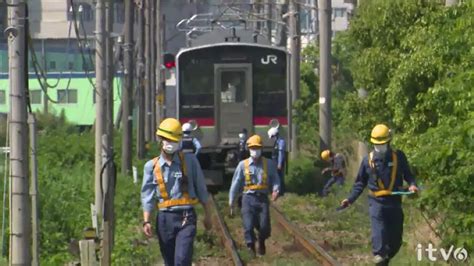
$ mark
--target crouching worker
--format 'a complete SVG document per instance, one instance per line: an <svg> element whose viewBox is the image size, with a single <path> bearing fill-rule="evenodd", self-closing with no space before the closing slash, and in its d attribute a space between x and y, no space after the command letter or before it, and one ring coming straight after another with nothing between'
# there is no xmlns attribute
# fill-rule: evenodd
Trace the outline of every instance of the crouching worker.
<svg viewBox="0 0 474 266"><path fill-rule="evenodd" d="M229 203L232 217L234 210L234 198L241 192L243 192L242 205L241 211L244 230L244 236L247 247L254 257L255 254L255 242L258 241L258 255L264 255L266 251L265 246L265 240L270 237L271 231L268 193L272 191L272 200L275 201L278 197L280 182L276 167L272 160L261 156L262 148L262 141L260 136L254 135L247 140L247 144L250 152L250 157L244 160L239 162L234 174L229 194ZM258 239L255 235L254 229L258 230Z"/></svg>
<svg viewBox="0 0 474 266"><path fill-rule="evenodd" d="M182 136L182 129L179 121L172 118L167 118L160 124L156 134L160 137L161 145L161 155L147 162L144 167L144 174L141 192L141 199L143 207L143 230L146 236L152 237L152 226L151 213L155 205L158 210L155 224L155 228L158 238L161 252L165 265L192 265L193 244L196 233L197 216L193 206L200 202L204 207L205 212L204 223L205 228L209 230L211 226L210 217L210 207L208 203L208 194L202 170L194 154L184 154L179 152L179 142Z"/></svg>
<svg viewBox="0 0 474 266"><path fill-rule="evenodd" d="M386 125L380 124L374 127L371 133L371 142L374 146L374 150L367 156L363 160L360 166L359 171L350 196L341 202L341 206L346 207L353 203L361 194L366 186L369 188L369 212L371 223L373 260L376 265L388 265L389 261L398 253L402 243L403 226L404 216L402 209L402 201L401 196L392 194L393 192L400 191L404 180L408 183L410 192L417 192L418 190L414 177L410 171L408 162L404 153L399 150L393 150L390 146L390 142L392 137L389 129Z"/></svg>

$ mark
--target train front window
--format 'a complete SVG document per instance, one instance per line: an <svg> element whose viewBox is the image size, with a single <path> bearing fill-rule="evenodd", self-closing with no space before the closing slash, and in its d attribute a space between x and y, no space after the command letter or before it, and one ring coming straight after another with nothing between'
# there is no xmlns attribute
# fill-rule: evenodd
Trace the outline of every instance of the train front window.
<svg viewBox="0 0 474 266"><path fill-rule="evenodd" d="M245 71L222 71L221 74L221 99L222 103L242 103L245 99L245 89L246 91L245 84L246 84L245 79Z"/></svg>

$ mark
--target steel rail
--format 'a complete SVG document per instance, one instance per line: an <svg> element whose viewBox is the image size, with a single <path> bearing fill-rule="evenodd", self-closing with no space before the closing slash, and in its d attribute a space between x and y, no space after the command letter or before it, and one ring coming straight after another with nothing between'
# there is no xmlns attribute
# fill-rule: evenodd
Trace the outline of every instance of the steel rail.
<svg viewBox="0 0 474 266"><path fill-rule="evenodd" d="M305 234L301 232L301 230L291 223L279 209L272 204L270 205L271 215L289 234L293 236L296 242L300 245L313 257L323 265L328 266L337 266L342 265L338 262L331 256L319 245L305 236Z"/></svg>
<svg viewBox="0 0 474 266"><path fill-rule="evenodd" d="M212 195L208 198L215 212L214 220L214 224L220 229L216 230L219 231L221 239L225 247L227 252L231 257L234 263L234 265L238 266L242 266L243 264L238 252L234 241L226 225L222 216L219 211L218 207L215 201L213 196Z"/></svg>

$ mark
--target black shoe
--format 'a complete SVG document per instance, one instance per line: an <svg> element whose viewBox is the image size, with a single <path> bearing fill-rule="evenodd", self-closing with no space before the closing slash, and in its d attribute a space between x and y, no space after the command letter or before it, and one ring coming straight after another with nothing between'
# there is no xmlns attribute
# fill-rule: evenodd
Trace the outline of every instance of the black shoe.
<svg viewBox="0 0 474 266"><path fill-rule="evenodd" d="M262 256L265 255L266 251L265 242L263 239L263 241L259 241L258 248L258 255Z"/></svg>
<svg viewBox="0 0 474 266"><path fill-rule="evenodd" d="M247 243L247 248L249 252L250 252L252 257L255 257L256 252L255 248L255 244L253 243Z"/></svg>

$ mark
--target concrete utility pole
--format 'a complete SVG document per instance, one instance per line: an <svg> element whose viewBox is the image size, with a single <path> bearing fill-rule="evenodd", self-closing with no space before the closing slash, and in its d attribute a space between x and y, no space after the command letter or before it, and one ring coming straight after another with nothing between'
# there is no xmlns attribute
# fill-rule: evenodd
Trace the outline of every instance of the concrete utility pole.
<svg viewBox="0 0 474 266"><path fill-rule="evenodd" d="M164 99L160 96L164 95L164 86L163 82L164 78L162 74L162 68L161 70L162 60L162 54L163 49L162 42L163 41L162 34L162 27L164 27L164 23L162 23L161 10L161 0L157 0L156 5L155 11L156 33L156 57L155 70L154 68L155 74L155 82L156 86L153 90L157 92L156 93L154 101L155 111L156 114L154 122L154 130L156 130L158 125L162 118L163 112L161 99ZM156 98L160 99L158 102Z"/></svg>
<svg viewBox="0 0 474 266"><path fill-rule="evenodd" d="M157 51L156 53L157 47L156 36L159 35L159 31L157 31L157 27L156 22L157 24L156 11L159 0L154 0L156 1L151 1L151 6L150 19L151 23L150 28L151 33L150 36L151 54L150 61L151 61L150 68L150 84L151 82L150 91L150 100L151 116L150 120L151 133L150 131L151 137L151 141L155 142L156 138L154 132L156 128L156 91L157 85L155 68L156 70L156 61L157 63L156 57Z"/></svg>
<svg viewBox="0 0 474 266"><path fill-rule="evenodd" d="M95 93L96 97L96 111L95 134L95 209L97 213L97 220L102 222L103 212L103 197L101 189L101 170L103 166L102 155L102 136L105 132L105 119L106 95L107 91L106 86L105 62L106 58L105 39L106 35L105 30L105 11L104 0L97 0L96 7L96 46L95 59L96 89ZM102 229L99 222L98 225L99 233L101 235Z"/></svg>
<svg viewBox="0 0 474 266"><path fill-rule="evenodd" d="M151 73L151 38L152 34L151 33L151 2L154 0L145 0L145 108L146 112L145 125L145 140L147 143L151 141L152 136L151 119L152 115L151 100L151 78L152 80Z"/></svg>
<svg viewBox="0 0 474 266"><path fill-rule="evenodd" d="M29 126L30 142L30 164L31 176L30 185L30 193L32 209L32 266L39 266L39 226L38 205L39 207L38 198L38 171L36 153L36 120L34 114L29 114L28 121Z"/></svg>
<svg viewBox="0 0 474 266"><path fill-rule="evenodd" d="M9 117L10 152L10 163L11 167L10 180L10 242L9 265L31 265L31 235L29 231L31 221L30 216L28 174L28 138L27 119L26 96L26 85L25 81L28 74L25 67L26 37L26 0L14 0L10 2L9 11L9 26L6 31L8 38L9 51L10 109Z"/></svg>
<svg viewBox="0 0 474 266"><path fill-rule="evenodd" d="M133 41L134 31L134 4L130 1L125 1L125 30L124 59L124 67L125 81L124 88L122 91L122 160L122 168L121 170L123 175L130 173L132 165L131 163L132 143L132 122L133 118L132 113L132 105L133 85L133 67L134 45Z"/></svg>
<svg viewBox="0 0 474 266"><path fill-rule="evenodd" d="M299 6L296 5L295 0L290 0L289 11L289 30L290 32L289 37L291 57L290 82L291 80L292 103L294 104L299 98L300 94L299 90L300 82L300 52L301 48L300 35L299 11ZM291 148L292 146L291 158L294 159L297 157L299 150L299 146L297 138L298 134L296 123L292 123L291 132L292 139L291 140ZM293 114L292 116L294 117L294 111L290 110Z"/></svg>
<svg viewBox="0 0 474 266"><path fill-rule="evenodd" d="M138 29L138 37L139 39L137 67L138 85L137 91L138 107L137 139L137 155L138 159L143 159L145 155L145 105L144 92L145 88L144 75L144 48L145 40L144 13L145 15L143 0L139 6Z"/></svg>
<svg viewBox="0 0 474 266"><path fill-rule="evenodd" d="M319 101L319 123L320 145L320 150L331 149L331 11L331 0L319 0L319 16L320 20L319 25L320 66Z"/></svg>
<svg viewBox="0 0 474 266"><path fill-rule="evenodd" d="M105 0L105 13L106 29L105 33L106 65L106 85L107 83L106 92L106 118L105 122L106 126L106 133L108 137L108 142L109 146L108 149L112 149L113 143L113 135L114 129L113 125L114 119L114 75L115 71L114 60L114 49L113 51L114 43L113 37L114 11L113 0Z"/></svg>

